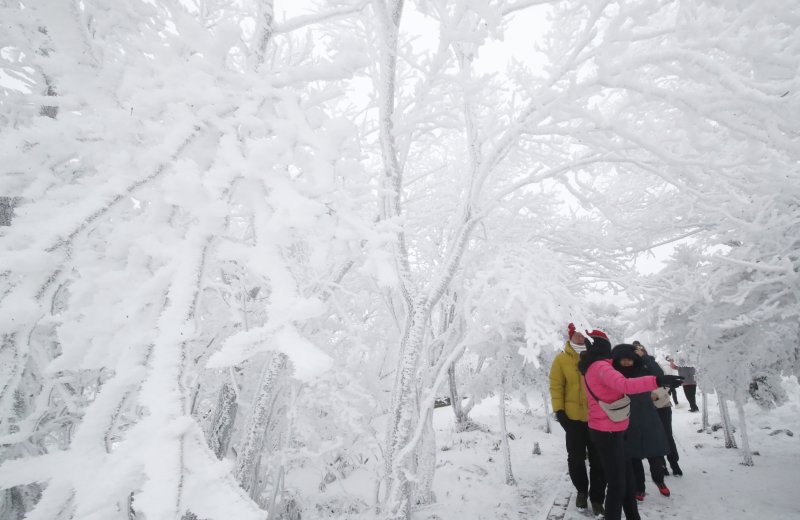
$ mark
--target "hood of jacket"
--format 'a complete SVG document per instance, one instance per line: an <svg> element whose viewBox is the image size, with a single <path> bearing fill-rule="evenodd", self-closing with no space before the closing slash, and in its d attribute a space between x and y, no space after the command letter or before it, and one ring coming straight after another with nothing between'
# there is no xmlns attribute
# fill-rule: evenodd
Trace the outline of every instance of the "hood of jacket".
<svg viewBox="0 0 800 520"><path fill-rule="evenodd" d="M645 375L643 359L636 354L635 347L630 344L618 344L612 349L611 356L614 368L628 378L637 377L641 375ZM624 367L619 363L623 359L629 359L633 361L633 365L629 367Z"/></svg>

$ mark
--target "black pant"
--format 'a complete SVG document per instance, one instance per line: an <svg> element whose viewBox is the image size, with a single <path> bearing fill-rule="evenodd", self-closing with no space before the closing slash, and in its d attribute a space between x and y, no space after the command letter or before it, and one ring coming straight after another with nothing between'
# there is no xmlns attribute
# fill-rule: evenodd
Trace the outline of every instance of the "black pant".
<svg viewBox="0 0 800 520"><path fill-rule="evenodd" d="M640 520L637 503L634 494L634 478L631 460L625 453L624 442L625 432L606 432L590 429L590 436L600 456L608 486L606 494L605 507L605 520L620 520L623 509L627 520Z"/></svg>
<svg viewBox="0 0 800 520"><path fill-rule="evenodd" d="M664 474L663 457L649 457L648 460L652 480L658 485L664 483ZM633 458L631 461L635 482L634 489L639 492L645 492L645 478L642 460Z"/></svg>
<svg viewBox="0 0 800 520"><path fill-rule="evenodd" d="M672 415L672 411L671 407L666 407L657 409L658 414L668 441L670 452L666 457L673 471L678 467L679 456L673 434L671 421ZM662 457L662 466L664 461Z"/></svg>
<svg viewBox="0 0 800 520"><path fill-rule="evenodd" d="M676 388L670 388L669 392L672 397L673 400L676 405L678 404L678 400Z"/></svg>
<svg viewBox="0 0 800 520"><path fill-rule="evenodd" d="M684 383L683 388L686 398L690 405L690 410L694 410L694 411L698 410L695 397L696 393L696 385L692 384L688 385Z"/></svg>
<svg viewBox="0 0 800 520"><path fill-rule="evenodd" d="M589 435L589 429L587 423L580 421L569 420L565 427L568 468L571 481L578 492L588 493L591 502L602 503L605 496L605 479L601 461ZM585 464L587 454L590 468L588 478Z"/></svg>

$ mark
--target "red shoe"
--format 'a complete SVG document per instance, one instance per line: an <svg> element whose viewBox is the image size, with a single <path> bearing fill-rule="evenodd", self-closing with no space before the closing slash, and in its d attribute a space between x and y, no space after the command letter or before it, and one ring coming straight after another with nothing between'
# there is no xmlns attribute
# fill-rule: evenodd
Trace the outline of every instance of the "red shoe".
<svg viewBox="0 0 800 520"><path fill-rule="evenodd" d="M659 491L663 496L668 497L670 496L670 491L668 487L663 483L659 483L661 484L657 484Z"/></svg>
<svg viewBox="0 0 800 520"><path fill-rule="evenodd" d="M643 501L645 497L645 492L643 491L637 491L635 494L635 499L638 501Z"/></svg>

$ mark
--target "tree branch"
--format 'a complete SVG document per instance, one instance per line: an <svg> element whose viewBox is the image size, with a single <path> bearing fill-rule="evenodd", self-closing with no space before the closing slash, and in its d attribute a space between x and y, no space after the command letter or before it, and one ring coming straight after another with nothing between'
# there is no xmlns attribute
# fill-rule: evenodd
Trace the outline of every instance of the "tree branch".
<svg viewBox="0 0 800 520"><path fill-rule="evenodd" d="M370 0L362 0L351 6L335 8L328 11L306 15L298 16L284 22L274 25L274 34L284 34L307 26L321 23L333 19L342 18L354 13L361 11L366 7Z"/></svg>

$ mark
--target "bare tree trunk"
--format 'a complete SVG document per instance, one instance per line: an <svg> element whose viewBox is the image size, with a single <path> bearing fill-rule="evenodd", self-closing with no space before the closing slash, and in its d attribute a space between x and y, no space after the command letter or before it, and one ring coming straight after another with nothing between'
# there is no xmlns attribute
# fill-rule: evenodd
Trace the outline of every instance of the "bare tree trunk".
<svg viewBox="0 0 800 520"><path fill-rule="evenodd" d="M525 414L532 414L531 406L528 397L528 393L523 387L519 392L519 397L520 403L524 406L525 410Z"/></svg>
<svg viewBox="0 0 800 520"><path fill-rule="evenodd" d="M51 77L42 71L42 77L46 87L42 94L46 96L50 96L54 97L58 95L57 91ZM59 110L58 106L52 106L44 105L40 107L40 115L46 117L53 119L56 119ZM48 46L43 46L37 51L43 56L48 57L53 50ZM45 26L39 26L39 32L44 35L49 43L50 36L48 30Z"/></svg>
<svg viewBox="0 0 800 520"><path fill-rule="evenodd" d="M545 410L545 433L552 433L551 421L550 398L549 394L546 390L542 390L542 396L544 404Z"/></svg>
<svg viewBox="0 0 800 520"><path fill-rule="evenodd" d="M387 489L385 511L387 520L408 520L411 513L411 493L410 480L421 435L418 428L420 420L416 397L420 380L418 371L432 309L449 287L461 262L469 237L478 221L474 214L474 206L477 202L480 184L485 178L476 155L470 174L469 188L464 196L460 217L449 241L440 272L424 290L415 290L405 233L399 229L395 249L395 263L402 293L408 312L399 358L390 414L385 455ZM379 89L379 131L383 166L381 219L398 218L402 216L403 166L399 159L395 131L395 98L397 91L397 45L404 0L375 0L373 4L380 28L381 46ZM470 130L470 144L475 142Z"/></svg>
<svg viewBox="0 0 800 520"><path fill-rule="evenodd" d="M507 485L516 486L516 481L513 475L511 463L510 447L508 440L508 435L506 423L506 414L505 399L506 395L505 386L505 374L501 378L501 384L498 390L498 409L500 422L501 436L501 445L503 453L505 474L505 482Z"/></svg>
<svg viewBox="0 0 800 520"><path fill-rule="evenodd" d="M254 499L260 491L255 484L256 475L261 451L264 445L268 423L272 414L278 390L278 384L281 372L286 368L288 357L281 353L275 353L266 364L256 396L251 414L244 431L244 436L238 452L234 474L236 479L244 490Z"/></svg>
<svg viewBox="0 0 800 520"><path fill-rule="evenodd" d="M10 226L14 215L14 210L21 199L17 197L0 196L0 226Z"/></svg>
<svg viewBox="0 0 800 520"><path fill-rule="evenodd" d="M19 486L0 491L0 517L4 520L23 520L29 510L30 511L41 496L41 488L39 484L29 484L31 485Z"/></svg>
<svg viewBox="0 0 800 520"><path fill-rule="evenodd" d="M209 428L208 443L210 448L214 452L218 459L223 459L228 450L238 407L236 399L236 393L230 382L226 382L220 390L216 409Z"/></svg>
<svg viewBox="0 0 800 520"><path fill-rule="evenodd" d="M725 448L738 448L733 433L733 427L730 420L726 397L719 391L717 391L718 403L725 440Z"/></svg>
<svg viewBox="0 0 800 520"><path fill-rule="evenodd" d="M462 432L466 430L470 421L468 415L468 411L463 405L458 391L455 370L455 361L448 369L448 381L451 404L455 417L455 432Z"/></svg>
<svg viewBox="0 0 800 520"><path fill-rule="evenodd" d="M410 518L411 508L411 490L408 469L409 459L413 459L409 453L402 454L401 450L407 446L414 428L414 419L417 415L416 396L417 372L419 360L423 346L424 335L430 312L430 307L424 299L417 303L412 311L412 317L408 333L405 339L405 346L401 346L402 355L392 400L393 404L386 454L388 474L387 483L387 520L406 520Z"/></svg>
<svg viewBox="0 0 800 520"><path fill-rule="evenodd" d="M746 416L744 408L744 398L740 395L740 392L735 392L735 403L739 420L741 440L742 442L743 456L744 458L742 464L746 466L753 466L754 462L751 450L750 450L748 433L747 431Z"/></svg>
<svg viewBox="0 0 800 520"><path fill-rule="evenodd" d="M432 489L436 465L436 446L435 431L433 427L433 410L428 410L425 419L425 428L420 448L417 455L417 464L419 479L416 489L415 496L415 503L418 505L426 505L436 502L436 498Z"/></svg>
<svg viewBox="0 0 800 520"><path fill-rule="evenodd" d="M295 498L286 493L285 482L285 477L287 470L287 462L283 456L293 437L293 423L290 416L289 409L296 409L298 394L300 390L298 387L290 386L290 397L281 399L280 406L276 406L273 413L277 414L276 419L270 422L267 426L272 434L269 440L270 444L265 452L269 457L262 457L261 463L266 465L261 468L262 490L257 502L261 508L269 512L268 518L277 518L283 520L299 520L299 504ZM267 492L271 486L271 491Z"/></svg>
<svg viewBox="0 0 800 520"><path fill-rule="evenodd" d="M258 16L256 21L257 23L254 33L253 50L253 66L255 70L264 63L267 46L272 37L274 30L274 9L273 0L262 0L260 3Z"/></svg>
<svg viewBox="0 0 800 520"><path fill-rule="evenodd" d="M125 504L125 508L126 512L127 520L137 520L137 515L135 510L133 506L134 500L134 493L130 492L128 495Z"/></svg>
<svg viewBox="0 0 800 520"><path fill-rule="evenodd" d="M46 105L40 106L40 115L54 119L58 116L59 106ZM43 75L46 85L44 95L49 96L56 96L58 95L52 80L48 75Z"/></svg>
<svg viewBox="0 0 800 520"><path fill-rule="evenodd" d="M708 430L710 426L709 424L708 405L708 392L705 390L701 390L702 396L701 415L702 417L701 422L701 426L704 431Z"/></svg>
<svg viewBox="0 0 800 520"><path fill-rule="evenodd" d="M466 419L465 425L465 429L469 429L477 425L469 418L469 414L476 404L478 402L475 398L475 396L471 396L466 400L466 404L462 399L461 406L462 413ZM476 368L475 373L480 373L486 360L485 356L481 355L478 359L476 364Z"/></svg>

